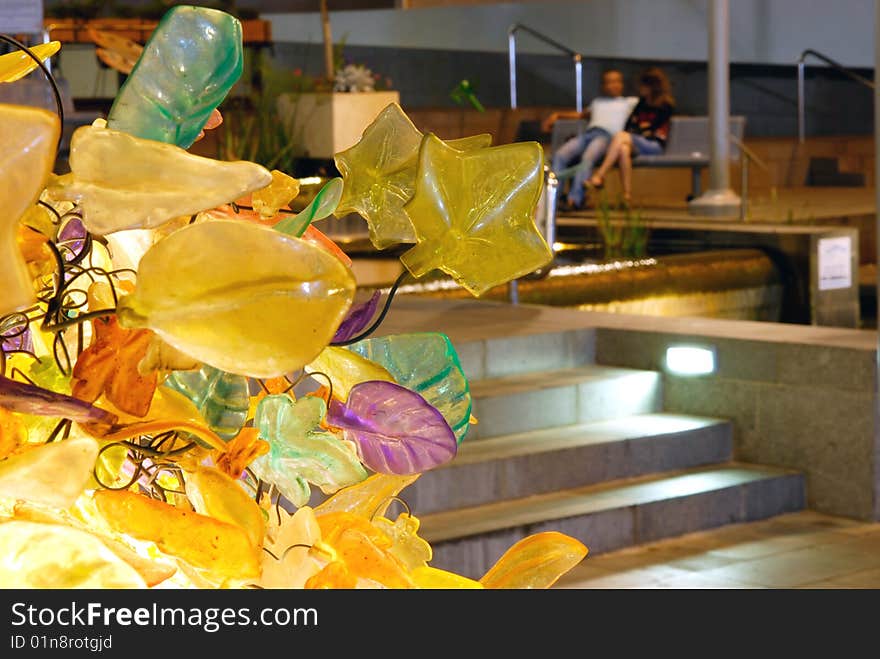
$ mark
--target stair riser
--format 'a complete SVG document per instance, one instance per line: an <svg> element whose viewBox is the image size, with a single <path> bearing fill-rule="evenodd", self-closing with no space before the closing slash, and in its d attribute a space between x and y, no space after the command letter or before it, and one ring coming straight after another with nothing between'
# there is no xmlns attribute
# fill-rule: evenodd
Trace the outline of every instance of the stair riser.
<svg viewBox="0 0 880 659"><path fill-rule="evenodd" d="M656 436L627 439L484 462L465 464L426 472L406 490L406 499L413 510L421 514L472 506L613 480L728 461L732 458L732 432L729 423L705 428Z"/></svg>
<svg viewBox="0 0 880 659"><path fill-rule="evenodd" d="M566 518L549 520L455 540L433 542L433 566L478 579L517 541L531 534L546 531L556 531L576 537L587 545L592 555L729 524L756 520L803 509L805 500L805 487L802 475L792 474L754 481L718 490Z"/></svg>
<svg viewBox="0 0 880 659"><path fill-rule="evenodd" d="M627 416L659 412L661 405L661 378L658 373L645 371L611 378L592 380L577 384L531 390L510 394L476 396L472 410L479 423L470 427L466 441L552 427L609 420Z"/></svg>
<svg viewBox="0 0 880 659"><path fill-rule="evenodd" d="M498 377L521 373L574 367L595 362L595 329L585 329L523 336L502 336L483 341L462 343L455 346L465 374L470 380Z"/></svg>

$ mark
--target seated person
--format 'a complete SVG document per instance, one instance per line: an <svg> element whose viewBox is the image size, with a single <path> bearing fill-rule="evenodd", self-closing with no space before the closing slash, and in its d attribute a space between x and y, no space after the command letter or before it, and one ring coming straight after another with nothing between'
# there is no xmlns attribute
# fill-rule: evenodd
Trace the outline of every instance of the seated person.
<svg viewBox="0 0 880 659"><path fill-rule="evenodd" d="M664 151L669 131L670 120L675 104L668 79L661 69L654 66L645 70L639 77L639 100L627 122L624 130L615 134L602 163L590 179L590 184L598 188L602 187L607 171L616 164L619 166L622 186L622 196L624 204L628 205L631 199L632 177L632 154L659 155Z"/></svg>
<svg viewBox="0 0 880 659"><path fill-rule="evenodd" d="M555 121L560 118L590 118L586 132L568 139L552 156L551 170L557 173L580 162L584 165L577 172L571 183L563 209L579 209L584 206L585 196L585 183L590 177L593 165L600 160L613 135L623 130L626 121L637 102L637 97L623 97L624 82L622 72L612 69L604 72L602 76L602 95L593 99L584 113L570 112L558 112L551 115L544 122L544 130L549 131Z"/></svg>

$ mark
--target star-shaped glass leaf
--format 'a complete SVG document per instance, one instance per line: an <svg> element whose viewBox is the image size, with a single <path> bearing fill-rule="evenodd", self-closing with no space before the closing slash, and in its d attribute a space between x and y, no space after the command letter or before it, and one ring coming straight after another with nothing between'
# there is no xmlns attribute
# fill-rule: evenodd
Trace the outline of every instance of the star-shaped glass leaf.
<svg viewBox="0 0 880 659"><path fill-rule="evenodd" d="M414 197L404 206L417 235L418 243L400 258L413 276L420 277L435 269L443 270L474 295L479 296L491 288L529 273L549 263L554 255L535 225L534 216L543 186L543 150L537 142L524 142L463 152L449 146L430 133L422 139Z"/></svg>
<svg viewBox="0 0 880 659"><path fill-rule="evenodd" d="M360 141L350 148L335 155L335 162L344 179L344 189L336 211L337 217L355 211L368 221L370 238L376 248L380 250L399 243L412 243L416 241L416 235L403 207L413 194L420 146L423 136L397 103L390 103L364 131ZM460 150L469 150L487 147L491 144L491 135L481 134L448 142L449 147Z"/></svg>

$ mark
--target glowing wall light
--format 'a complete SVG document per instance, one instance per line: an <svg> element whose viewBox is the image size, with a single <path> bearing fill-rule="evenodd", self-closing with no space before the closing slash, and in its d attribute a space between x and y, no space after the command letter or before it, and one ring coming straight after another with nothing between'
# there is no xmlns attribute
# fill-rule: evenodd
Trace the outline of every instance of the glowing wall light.
<svg viewBox="0 0 880 659"><path fill-rule="evenodd" d="M714 348L697 346L680 345L668 347L666 353L666 366L667 370L677 375L707 375L715 372L716 364L716 352Z"/></svg>

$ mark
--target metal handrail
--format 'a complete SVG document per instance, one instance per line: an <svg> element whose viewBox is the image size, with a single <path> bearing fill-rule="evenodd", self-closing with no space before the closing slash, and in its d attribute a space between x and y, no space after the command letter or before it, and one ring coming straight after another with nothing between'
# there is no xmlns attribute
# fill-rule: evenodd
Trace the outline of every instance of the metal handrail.
<svg viewBox="0 0 880 659"><path fill-rule="evenodd" d="M523 24L515 23L508 30L509 62L510 88L510 106L513 110L517 107L516 74L516 33L521 30L527 32L538 39L571 57L575 68L576 111L583 112L582 75L582 55L547 36Z"/></svg>
<svg viewBox="0 0 880 659"><path fill-rule="evenodd" d="M797 62L798 72L798 86L797 90L798 98L798 126L799 142L804 144L805 138L805 95L804 90L805 60L809 55L820 60L854 80L867 87L873 90L875 86L873 82L843 66L843 65L823 54L812 49L806 49L801 54Z"/></svg>

